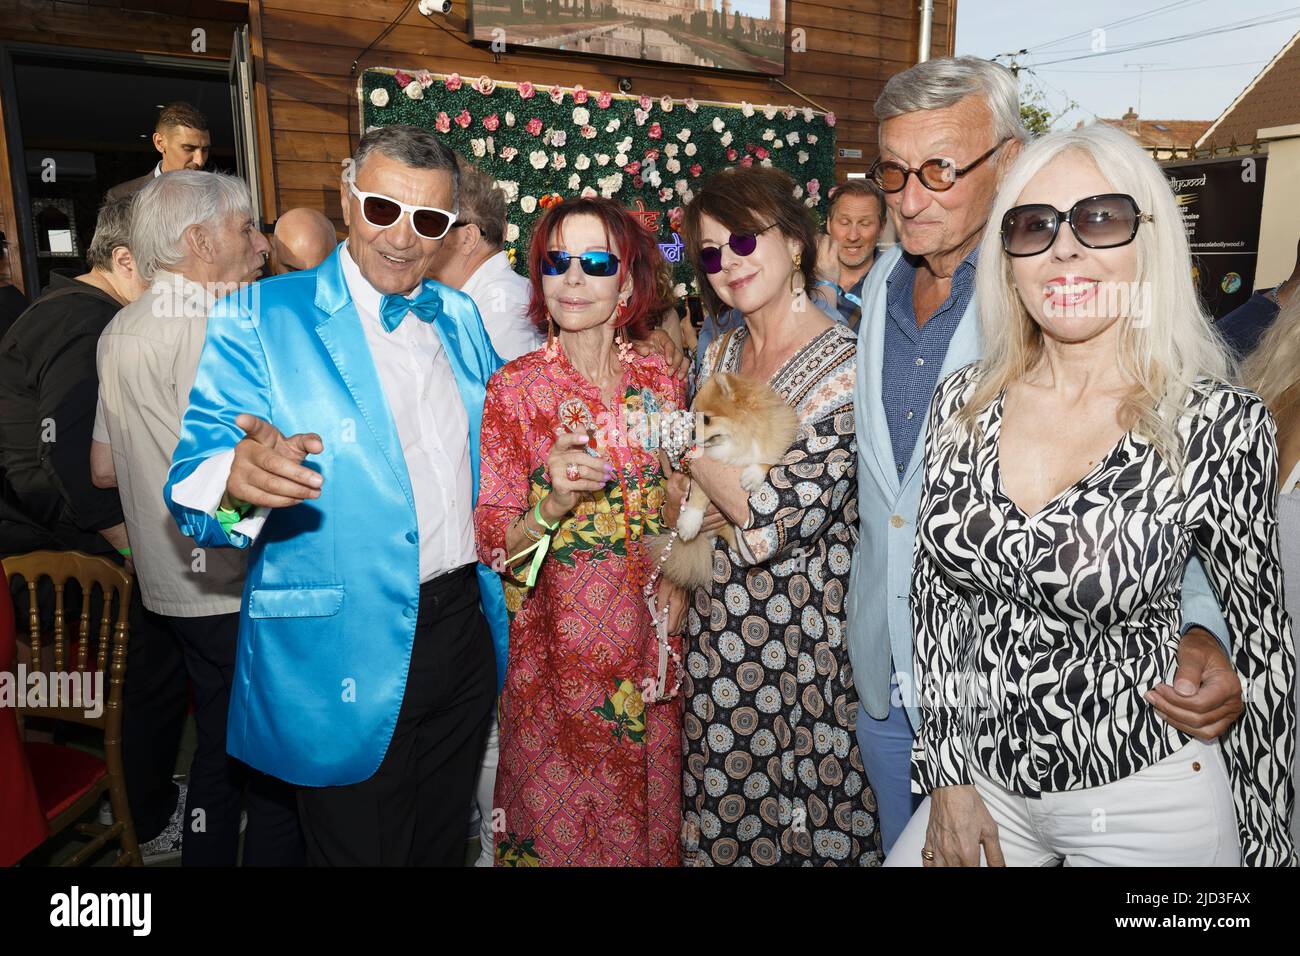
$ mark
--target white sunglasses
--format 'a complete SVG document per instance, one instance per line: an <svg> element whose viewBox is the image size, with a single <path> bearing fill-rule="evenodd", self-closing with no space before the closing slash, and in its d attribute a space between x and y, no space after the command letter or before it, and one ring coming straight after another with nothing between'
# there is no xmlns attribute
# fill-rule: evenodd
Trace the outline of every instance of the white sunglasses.
<svg viewBox="0 0 1300 956"><path fill-rule="evenodd" d="M347 175L345 179L352 193L360 200L361 210L365 221L376 228L385 229L396 224L404 214L409 214L414 231L423 238L435 240L445 237L457 219L457 213L436 208L406 204L383 194L359 191L356 187L352 175Z"/></svg>

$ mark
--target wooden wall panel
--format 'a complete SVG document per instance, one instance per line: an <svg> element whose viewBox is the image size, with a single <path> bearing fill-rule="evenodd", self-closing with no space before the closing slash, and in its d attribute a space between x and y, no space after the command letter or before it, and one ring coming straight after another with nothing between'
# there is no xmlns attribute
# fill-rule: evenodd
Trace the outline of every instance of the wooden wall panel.
<svg viewBox="0 0 1300 956"><path fill-rule="evenodd" d="M775 79L664 65L507 51L496 63L489 48L469 44L463 4L436 25L413 10L360 60L355 74L351 64L401 11L404 0L249 0L261 18L278 206L311 205L340 222L337 184L340 161L350 153L359 135L355 90L358 75L372 65L477 75L486 73L499 80L529 80L541 84L582 85L591 90L615 89L620 75L632 78L635 91L702 99L802 105L807 101L838 114L837 145L863 150L863 159L839 161L836 176L865 170L875 155L876 127L872 105L885 79L914 63L919 22L914 0L790 0L788 30L803 30L806 52L787 51L787 74ZM937 0L933 30L933 55L943 55L951 51L955 0ZM808 99L784 89L781 81Z"/></svg>

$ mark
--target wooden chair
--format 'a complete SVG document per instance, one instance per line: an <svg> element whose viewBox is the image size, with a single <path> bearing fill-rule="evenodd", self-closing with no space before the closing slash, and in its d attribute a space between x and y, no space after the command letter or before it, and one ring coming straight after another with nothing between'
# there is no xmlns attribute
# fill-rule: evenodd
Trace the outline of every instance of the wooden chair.
<svg viewBox="0 0 1300 956"><path fill-rule="evenodd" d="M132 577L110 561L80 552L39 551L2 559L8 577L25 579L29 600L29 638L32 668L43 669L45 637L40 624L38 582L48 576L54 586L53 673L47 675L47 700L17 708L20 730L25 716L91 727L103 732L104 760L74 748L50 743L27 742L25 749L52 837L73 824L77 832L91 839L63 865L81 866L113 840L121 843L115 865L143 865L128 805L122 758L122 708ZM99 674L101 696L107 683L107 695L100 715L90 717L85 699L80 707L65 699L53 700L54 688L62 682L53 675L68 675L84 683L93 635L90 618L93 588L98 585L103 604L92 674ZM79 582L82 596L80 617L71 643L64 622L65 589L70 579ZM97 806L103 793L108 792L115 820L111 826L76 821ZM68 668L69 655L75 656L75 671Z"/></svg>

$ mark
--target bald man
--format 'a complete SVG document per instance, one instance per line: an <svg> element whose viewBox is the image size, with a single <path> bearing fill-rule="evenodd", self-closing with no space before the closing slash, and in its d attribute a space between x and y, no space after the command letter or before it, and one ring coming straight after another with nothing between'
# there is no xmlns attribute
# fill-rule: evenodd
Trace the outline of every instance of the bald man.
<svg viewBox="0 0 1300 956"><path fill-rule="evenodd" d="M329 219L316 209L308 208L297 208L286 211L277 221L274 230L271 261L274 275L315 268L334 250L338 241L334 226Z"/></svg>

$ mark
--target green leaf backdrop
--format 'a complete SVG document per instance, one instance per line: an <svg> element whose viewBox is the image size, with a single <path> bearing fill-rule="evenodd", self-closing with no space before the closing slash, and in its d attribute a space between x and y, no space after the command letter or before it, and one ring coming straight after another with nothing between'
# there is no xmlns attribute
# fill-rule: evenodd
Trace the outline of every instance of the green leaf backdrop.
<svg viewBox="0 0 1300 956"><path fill-rule="evenodd" d="M358 85L362 129L401 123L433 130L453 149L495 179L507 194L509 226L505 242L518 271L526 273L525 252L531 229L548 205L587 190L616 200L640 214L673 267L679 293L693 286L694 274L677 237L681 211L707 176L728 165L762 163L786 170L796 182L796 194L823 220L826 195L834 184L835 116L807 107L735 104L632 95L518 83L387 68L366 69Z"/></svg>

